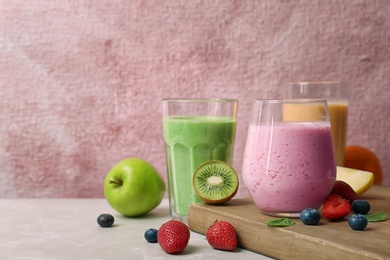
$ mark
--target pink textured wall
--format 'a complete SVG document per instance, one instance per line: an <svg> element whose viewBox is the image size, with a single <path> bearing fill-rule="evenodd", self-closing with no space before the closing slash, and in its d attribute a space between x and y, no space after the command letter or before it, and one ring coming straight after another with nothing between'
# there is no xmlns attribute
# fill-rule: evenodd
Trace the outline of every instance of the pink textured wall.
<svg viewBox="0 0 390 260"><path fill-rule="evenodd" d="M125 157L138 157L148 160L165 176L165 158L161 124L161 97L188 97L197 98L218 97L239 98L238 127L234 166L240 171L251 102L255 98L276 98L285 82L293 80L344 80L350 83L350 115L347 143L368 147L380 157L385 173L385 184L390 185L389 131L390 127L390 1L154 1L39 1L4 0L0 5L0 197L103 197L103 177L116 162ZM246 194L242 184L239 195Z"/></svg>

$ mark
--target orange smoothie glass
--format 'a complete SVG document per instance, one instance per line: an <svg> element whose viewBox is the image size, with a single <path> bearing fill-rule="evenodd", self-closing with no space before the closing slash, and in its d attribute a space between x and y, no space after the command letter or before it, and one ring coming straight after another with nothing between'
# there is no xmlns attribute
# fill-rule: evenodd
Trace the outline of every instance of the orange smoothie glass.
<svg viewBox="0 0 390 260"><path fill-rule="evenodd" d="M339 167L344 165L344 158L347 136L348 108L348 84L344 82L332 81L324 81L322 82L292 82L288 83L287 87L283 89L283 98L304 99L310 98L311 99L326 99L328 104L328 108L330 119L336 163ZM299 120L297 114L302 115L302 111L290 107L284 114L286 119ZM307 120L307 118L302 118L302 120Z"/></svg>

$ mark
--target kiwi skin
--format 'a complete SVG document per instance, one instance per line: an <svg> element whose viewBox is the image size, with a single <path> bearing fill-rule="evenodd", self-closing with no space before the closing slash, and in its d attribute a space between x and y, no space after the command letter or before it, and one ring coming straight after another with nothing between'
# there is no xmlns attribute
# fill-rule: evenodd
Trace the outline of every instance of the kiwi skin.
<svg viewBox="0 0 390 260"><path fill-rule="evenodd" d="M239 181L238 176L236 172L233 167L228 164L224 161L214 160L209 160L211 161L207 161L199 166L196 170L193 175L193 181L192 179L193 188L198 197L206 203L209 204L222 204L232 199L236 194L238 190L239 185ZM228 167L227 170L231 172L237 184L235 188L231 193L224 197L220 196L214 199L215 198L207 198L203 195L201 193L197 188L195 184L197 176L198 176L200 169L207 165L211 165L212 164L219 164L223 166L224 167Z"/></svg>

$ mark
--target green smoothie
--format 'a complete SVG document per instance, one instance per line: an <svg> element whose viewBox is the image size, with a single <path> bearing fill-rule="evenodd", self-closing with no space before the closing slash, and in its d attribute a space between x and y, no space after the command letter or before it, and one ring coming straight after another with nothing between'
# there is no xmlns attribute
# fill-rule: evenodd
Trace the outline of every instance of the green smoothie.
<svg viewBox="0 0 390 260"><path fill-rule="evenodd" d="M232 158L236 124L236 119L229 117L168 117L163 119L163 128L166 147L168 178L168 182L170 201L171 215L188 216L188 205L192 203L200 202L192 187L192 176L197 167L204 162L210 160L222 160L230 163Z"/></svg>

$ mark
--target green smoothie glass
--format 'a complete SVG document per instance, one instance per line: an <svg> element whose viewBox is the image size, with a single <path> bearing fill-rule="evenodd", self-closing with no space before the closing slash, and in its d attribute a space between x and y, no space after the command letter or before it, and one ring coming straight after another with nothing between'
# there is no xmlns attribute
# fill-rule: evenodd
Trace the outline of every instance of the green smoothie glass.
<svg viewBox="0 0 390 260"><path fill-rule="evenodd" d="M162 99L163 111L163 131L166 148L166 157L170 211L171 218L178 219L183 221L187 221L188 209L189 204L194 203L201 202L192 187L192 175L199 165L209 160L220 160L225 161L231 164L233 155L236 128L237 100L233 99Z"/></svg>

